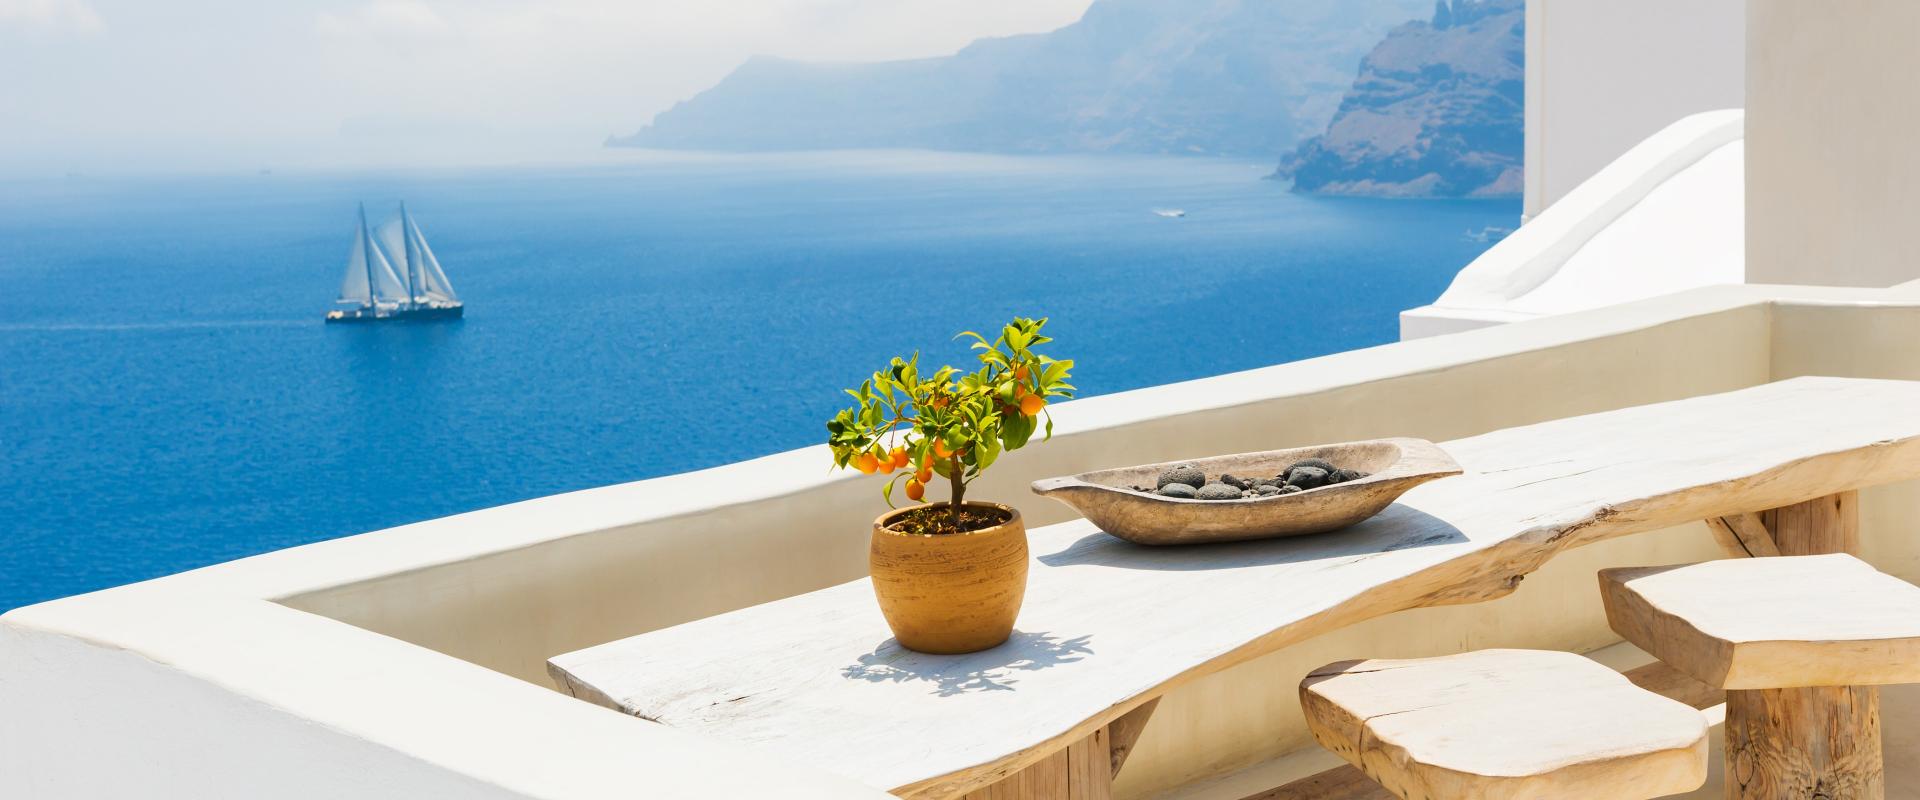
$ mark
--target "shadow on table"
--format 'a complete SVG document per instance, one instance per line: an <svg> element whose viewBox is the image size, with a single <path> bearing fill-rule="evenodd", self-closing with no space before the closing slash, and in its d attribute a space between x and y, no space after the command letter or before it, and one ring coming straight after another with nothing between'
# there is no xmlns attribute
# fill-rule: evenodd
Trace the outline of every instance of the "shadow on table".
<svg viewBox="0 0 1920 800"><path fill-rule="evenodd" d="M1036 557L1047 566L1062 567L1082 565L1128 569L1174 571L1227 569L1346 559L1414 548L1467 542L1468 538L1449 522L1402 503L1395 503L1374 517L1353 526L1331 532L1264 540L1169 546L1138 545L1100 532L1086 536L1058 551Z"/></svg>
<svg viewBox="0 0 1920 800"><path fill-rule="evenodd" d="M843 677L867 681L899 683L925 682L941 697L973 692L1014 690L1020 672L1030 672L1080 660L1093 652L1087 635L1064 639L1045 632L1015 631L1006 643L982 652L963 655L928 655L905 649L894 639L888 639L872 652L858 657L858 663L842 668Z"/></svg>

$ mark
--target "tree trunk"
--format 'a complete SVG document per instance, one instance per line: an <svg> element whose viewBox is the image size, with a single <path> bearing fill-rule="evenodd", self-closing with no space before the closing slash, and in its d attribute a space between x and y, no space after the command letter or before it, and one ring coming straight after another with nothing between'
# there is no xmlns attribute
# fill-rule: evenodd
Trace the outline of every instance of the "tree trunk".
<svg viewBox="0 0 1920 800"><path fill-rule="evenodd" d="M957 454L949 458L949 473L951 488L951 496L950 505L956 534L963 532L962 521L962 511L965 488L963 477L963 467Z"/></svg>

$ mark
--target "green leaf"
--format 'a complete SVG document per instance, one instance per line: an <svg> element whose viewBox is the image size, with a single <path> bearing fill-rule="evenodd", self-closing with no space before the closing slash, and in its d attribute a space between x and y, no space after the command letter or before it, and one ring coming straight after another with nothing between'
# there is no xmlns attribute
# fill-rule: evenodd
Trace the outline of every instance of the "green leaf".
<svg viewBox="0 0 1920 800"><path fill-rule="evenodd" d="M980 450L977 460L976 469L983 471L989 467L997 457L1000 451L999 443L992 439L987 439L981 443Z"/></svg>
<svg viewBox="0 0 1920 800"><path fill-rule="evenodd" d="M1054 383L1066 377L1073 361L1067 360L1053 362L1047 365L1041 376L1042 385Z"/></svg>
<svg viewBox="0 0 1920 800"><path fill-rule="evenodd" d="M1022 415L1016 415L1004 420L1001 436L1007 450L1018 449L1026 444L1034 430L1034 423L1033 418Z"/></svg>

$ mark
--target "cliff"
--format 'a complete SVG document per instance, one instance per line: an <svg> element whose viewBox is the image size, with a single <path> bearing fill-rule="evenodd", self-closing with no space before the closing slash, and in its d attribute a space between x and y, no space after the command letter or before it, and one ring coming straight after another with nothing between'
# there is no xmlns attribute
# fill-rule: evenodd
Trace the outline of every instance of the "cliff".
<svg viewBox="0 0 1920 800"><path fill-rule="evenodd" d="M1399 25L1366 56L1353 83L1323 134L1307 139L1283 159L1276 177L1293 179L1295 191L1325 194L1407 197L1516 196L1522 189L1525 0L1439 0L1432 19Z"/></svg>
<svg viewBox="0 0 1920 800"><path fill-rule="evenodd" d="M608 145L695 149L758 150L899 147L1018 153L1083 152L1172 153L1278 156L1305 136L1323 131L1361 56L1395 25L1424 13L1426 0L1184 0L1097 0L1078 22L1048 33L978 40L950 57L853 65L806 63L762 57L751 59L715 86L659 114L642 131L608 140Z"/></svg>

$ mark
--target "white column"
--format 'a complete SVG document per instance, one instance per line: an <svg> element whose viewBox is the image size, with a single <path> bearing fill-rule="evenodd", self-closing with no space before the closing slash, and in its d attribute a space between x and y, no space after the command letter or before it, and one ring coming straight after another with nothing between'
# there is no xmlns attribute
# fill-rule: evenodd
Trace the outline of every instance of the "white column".
<svg viewBox="0 0 1920 800"><path fill-rule="evenodd" d="M1747 151L1747 282L1884 287L1920 278L1920 82L1920 2L1909 0L1847 0L1843 2L1807 2L1803 0L1749 0Z"/></svg>

